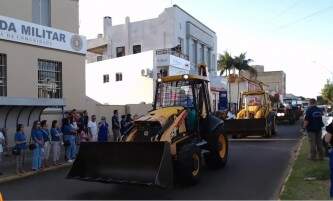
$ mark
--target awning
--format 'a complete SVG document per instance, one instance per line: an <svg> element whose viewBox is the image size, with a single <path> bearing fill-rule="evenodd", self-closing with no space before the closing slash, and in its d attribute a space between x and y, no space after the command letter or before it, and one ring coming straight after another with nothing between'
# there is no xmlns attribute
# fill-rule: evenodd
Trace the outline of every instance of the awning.
<svg viewBox="0 0 333 201"><path fill-rule="evenodd" d="M15 128L18 123L22 124L29 127L31 123L36 120L39 120L42 113L46 108L64 108L65 104L63 99L56 99L34 98L27 98L5 97L0 97L0 128Z"/></svg>

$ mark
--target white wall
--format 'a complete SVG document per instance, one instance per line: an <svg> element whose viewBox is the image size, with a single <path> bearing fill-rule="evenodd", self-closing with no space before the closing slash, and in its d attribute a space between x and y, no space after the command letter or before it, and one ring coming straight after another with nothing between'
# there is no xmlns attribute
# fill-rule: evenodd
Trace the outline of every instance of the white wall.
<svg viewBox="0 0 333 201"><path fill-rule="evenodd" d="M152 103L153 99L153 79L142 76L140 72L144 69L148 69L153 70L154 56L152 51L150 51L141 53L113 59L106 60L99 62L91 63L86 65L86 93L88 97L102 104L116 105L137 104L143 102ZM103 74L109 74L110 82L108 83L103 83ZM119 82L115 81L116 77L116 73L122 73L123 80Z"/></svg>

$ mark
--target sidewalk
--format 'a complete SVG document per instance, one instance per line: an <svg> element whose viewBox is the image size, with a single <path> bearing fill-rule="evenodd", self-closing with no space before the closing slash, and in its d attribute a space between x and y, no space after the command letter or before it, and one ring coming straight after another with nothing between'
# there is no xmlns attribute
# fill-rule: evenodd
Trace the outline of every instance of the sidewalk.
<svg viewBox="0 0 333 201"><path fill-rule="evenodd" d="M58 169L64 167L70 166L72 164L70 163L65 162L64 157L64 148L62 147L60 159L59 163L61 164L57 166L51 166L52 162L52 152L51 152L49 164L51 165L49 167L44 169L41 171L35 172L31 171L32 167L32 151L28 150L27 149L26 156L24 165L24 169L25 173L23 174L16 174L16 161L15 156L13 156L10 152L8 156L4 154L2 158L3 159L1 163L0 164L0 170L3 174L4 175L0 175L0 183L2 183L18 179L23 178L48 171Z"/></svg>

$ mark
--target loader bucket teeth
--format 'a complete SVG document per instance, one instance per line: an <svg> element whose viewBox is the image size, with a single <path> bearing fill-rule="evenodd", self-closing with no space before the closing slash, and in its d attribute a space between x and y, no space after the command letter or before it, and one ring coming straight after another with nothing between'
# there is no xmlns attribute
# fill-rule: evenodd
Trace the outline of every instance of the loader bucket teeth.
<svg viewBox="0 0 333 201"><path fill-rule="evenodd" d="M67 177L69 179L76 179L86 181L106 183L119 183L138 184L166 188L173 185L173 170L172 159L170 153L170 147L169 143L161 142L127 142L121 143L117 142L97 143L87 143L81 143L79 153Z"/></svg>

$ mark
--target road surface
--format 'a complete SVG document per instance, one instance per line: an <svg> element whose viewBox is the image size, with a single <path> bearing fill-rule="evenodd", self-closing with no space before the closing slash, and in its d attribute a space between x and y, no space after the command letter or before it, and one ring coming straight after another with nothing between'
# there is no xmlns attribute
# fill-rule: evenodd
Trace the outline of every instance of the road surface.
<svg viewBox="0 0 333 201"><path fill-rule="evenodd" d="M216 171L205 169L203 171L201 180L198 185L190 187L182 187L178 186L172 189L167 190L137 186L90 183L64 179L67 173L68 169L64 169L40 174L32 177L14 181L0 185L0 190L6 199L14 199L18 200L31 199L45 199L49 200L62 199L74 199L76 200L83 199L186 199L201 200L206 199L228 199L232 200L253 199L276 199L283 180L287 171L290 158L300 137L299 130L299 125L282 125L278 127L278 135L270 140L260 139L256 140L250 139L231 141L230 145L229 160L227 165L224 169Z"/></svg>

